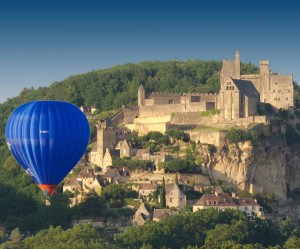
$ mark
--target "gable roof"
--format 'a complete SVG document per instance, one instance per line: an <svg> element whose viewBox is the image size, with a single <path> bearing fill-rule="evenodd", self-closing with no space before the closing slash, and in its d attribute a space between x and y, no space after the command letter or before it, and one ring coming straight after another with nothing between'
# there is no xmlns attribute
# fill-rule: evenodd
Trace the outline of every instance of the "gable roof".
<svg viewBox="0 0 300 249"><path fill-rule="evenodd" d="M153 183L142 183L140 184L139 185L139 190L155 190L157 187L157 185Z"/></svg>
<svg viewBox="0 0 300 249"><path fill-rule="evenodd" d="M95 177L93 169L86 168L82 169L82 170L79 175L79 177L84 178L93 178Z"/></svg>
<svg viewBox="0 0 300 249"><path fill-rule="evenodd" d="M182 192L178 185L175 183L171 184L166 184L165 191L167 196L171 191L172 189L173 191L173 189L179 192Z"/></svg>
<svg viewBox="0 0 300 249"><path fill-rule="evenodd" d="M135 215L140 214L138 213L144 214L148 216L150 215L150 212L144 202L143 201L135 213Z"/></svg>
<svg viewBox="0 0 300 249"><path fill-rule="evenodd" d="M69 178L64 185L66 187L78 187L80 188L81 186L77 179L75 178Z"/></svg>
<svg viewBox="0 0 300 249"><path fill-rule="evenodd" d="M243 198L239 199L235 199L235 202L240 206L259 206L259 205L254 199L250 198Z"/></svg>
<svg viewBox="0 0 300 249"><path fill-rule="evenodd" d="M173 211L170 209L154 209L153 215L153 219L160 219L171 215L175 215L181 213L178 211Z"/></svg>
<svg viewBox="0 0 300 249"><path fill-rule="evenodd" d="M231 76L230 78L239 90L239 91L243 93L247 96L251 97L255 97L259 96L259 93L252 82L248 80L233 79Z"/></svg>
<svg viewBox="0 0 300 249"><path fill-rule="evenodd" d="M114 168L108 167L106 173L104 175L105 178L112 178L116 176L116 175L120 175L118 169Z"/></svg>
<svg viewBox="0 0 300 249"><path fill-rule="evenodd" d="M196 206L234 206L232 207L237 206L237 205L228 194L224 193L222 194L217 194L219 195L211 194L205 194L193 205Z"/></svg>
<svg viewBox="0 0 300 249"><path fill-rule="evenodd" d="M150 155L150 149L138 149L136 155L137 158L142 158L142 155L145 154Z"/></svg>

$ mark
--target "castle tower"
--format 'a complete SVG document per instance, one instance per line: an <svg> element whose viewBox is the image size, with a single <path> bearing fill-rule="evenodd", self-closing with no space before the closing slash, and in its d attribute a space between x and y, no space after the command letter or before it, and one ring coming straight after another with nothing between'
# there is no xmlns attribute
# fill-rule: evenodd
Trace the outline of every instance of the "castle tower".
<svg viewBox="0 0 300 249"><path fill-rule="evenodd" d="M235 56L234 60L223 60L223 64L222 66L220 80L221 86L223 86L228 77L231 77L235 79L241 79L240 72L240 55L238 49L235 53Z"/></svg>
<svg viewBox="0 0 300 249"><path fill-rule="evenodd" d="M260 74L263 75L268 75L269 73L269 60L260 60Z"/></svg>
<svg viewBox="0 0 300 249"><path fill-rule="evenodd" d="M138 107L146 105L145 104L145 90L143 86L141 84L138 90Z"/></svg>
<svg viewBox="0 0 300 249"><path fill-rule="evenodd" d="M238 79L242 78L240 76L240 55L238 50L236 50L235 55L235 69L234 78Z"/></svg>

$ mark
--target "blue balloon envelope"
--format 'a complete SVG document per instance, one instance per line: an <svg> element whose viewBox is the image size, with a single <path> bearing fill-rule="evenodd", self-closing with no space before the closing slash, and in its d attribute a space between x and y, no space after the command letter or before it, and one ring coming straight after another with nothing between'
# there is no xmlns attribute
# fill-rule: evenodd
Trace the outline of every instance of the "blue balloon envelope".
<svg viewBox="0 0 300 249"><path fill-rule="evenodd" d="M20 106L12 112L6 126L6 140L10 151L17 161L32 178L38 186L42 189L46 196L50 198L54 193L58 185L73 168L81 158L85 152L89 141L90 133L90 128L86 117L80 109L71 103L59 101L33 101Z"/></svg>

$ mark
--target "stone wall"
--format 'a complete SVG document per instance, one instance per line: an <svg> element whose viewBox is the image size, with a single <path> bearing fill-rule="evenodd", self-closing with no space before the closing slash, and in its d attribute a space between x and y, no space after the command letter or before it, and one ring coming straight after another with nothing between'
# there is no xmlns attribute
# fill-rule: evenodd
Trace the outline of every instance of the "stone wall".
<svg viewBox="0 0 300 249"><path fill-rule="evenodd" d="M134 118L136 118L139 114L139 108L135 106L132 106L128 107L123 107L124 117L123 123L134 123Z"/></svg>
<svg viewBox="0 0 300 249"><path fill-rule="evenodd" d="M203 115L202 117L200 112L190 112L186 113L178 113L171 118L170 124L178 125L182 125L205 124L211 124L218 123L220 118L219 115L210 116L204 117Z"/></svg>
<svg viewBox="0 0 300 249"><path fill-rule="evenodd" d="M197 143L199 142L203 144L212 144L216 146L221 147L225 144L227 131L216 131L194 130L190 130L192 131L187 131L185 132L189 134L191 140L196 142Z"/></svg>
<svg viewBox="0 0 300 249"><path fill-rule="evenodd" d="M151 131L155 131L160 132L163 134L166 132L167 128L167 123L163 122L164 123L139 123L126 125L127 128L132 130L137 131L139 136L143 136L150 132Z"/></svg>
<svg viewBox="0 0 300 249"><path fill-rule="evenodd" d="M269 103L275 107L279 108L283 108L286 109L292 106L293 106L293 83L292 76L290 75L270 75L270 84L271 88L268 92L267 99Z"/></svg>
<svg viewBox="0 0 300 249"><path fill-rule="evenodd" d="M124 122L124 112L123 110L119 110L110 120L110 124L113 126L117 126L122 123Z"/></svg>
<svg viewBox="0 0 300 249"><path fill-rule="evenodd" d="M206 111L206 102L200 102L198 103L192 103L187 105L181 104L163 105L155 106L157 105L151 106L146 106L140 107L139 116L140 117L151 117L156 116L169 115L173 113L192 112Z"/></svg>

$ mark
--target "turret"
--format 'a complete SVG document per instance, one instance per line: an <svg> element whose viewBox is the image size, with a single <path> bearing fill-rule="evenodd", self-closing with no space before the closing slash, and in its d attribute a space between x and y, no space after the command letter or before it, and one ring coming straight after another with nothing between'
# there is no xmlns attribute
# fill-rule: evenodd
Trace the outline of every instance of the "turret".
<svg viewBox="0 0 300 249"><path fill-rule="evenodd" d="M240 79L240 55L238 50L236 50L235 55L235 69L234 78L239 79Z"/></svg>
<svg viewBox="0 0 300 249"><path fill-rule="evenodd" d="M138 107L146 105L145 104L145 90L143 86L141 84L138 90Z"/></svg>
<svg viewBox="0 0 300 249"><path fill-rule="evenodd" d="M269 73L269 60L260 60L260 74L263 75L268 75Z"/></svg>

